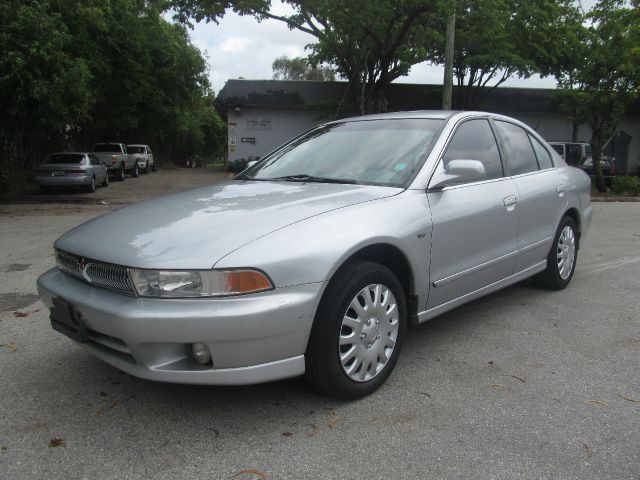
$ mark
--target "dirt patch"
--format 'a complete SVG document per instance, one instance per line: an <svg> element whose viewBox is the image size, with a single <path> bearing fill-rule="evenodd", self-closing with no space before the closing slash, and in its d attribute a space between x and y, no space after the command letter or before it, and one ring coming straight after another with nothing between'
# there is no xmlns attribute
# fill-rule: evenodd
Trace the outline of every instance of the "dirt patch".
<svg viewBox="0 0 640 480"><path fill-rule="evenodd" d="M6 294L0 294L0 312L16 310L21 309L30 305L34 303L38 300L38 296L33 294Z"/></svg>
<svg viewBox="0 0 640 480"><path fill-rule="evenodd" d="M6 272L18 272L27 270L30 266L30 264L10 263L12 264L7 265L5 269L3 270Z"/></svg>

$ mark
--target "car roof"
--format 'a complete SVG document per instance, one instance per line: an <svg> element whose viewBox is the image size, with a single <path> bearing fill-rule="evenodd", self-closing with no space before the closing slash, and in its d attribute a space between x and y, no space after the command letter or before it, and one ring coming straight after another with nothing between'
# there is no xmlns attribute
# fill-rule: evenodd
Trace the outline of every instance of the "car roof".
<svg viewBox="0 0 640 480"><path fill-rule="evenodd" d="M149 145L147 144L127 144L127 146L134 146L145 147Z"/></svg>
<svg viewBox="0 0 640 480"><path fill-rule="evenodd" d="M442 110L419 110L415 111L403 111L355 116L334 120L337 122L367 120L390 119L405 119L414 118L437 119L446 119L460 112L456 111Z"/></svg>
<svg viewBox="0 0 640 480"><path fill-rule="evenodd" d="M91 152L70 151L69 151L62 151L58 152L53 152L48 155L50 155L72 154L81 155L89 155Z"/></svg>

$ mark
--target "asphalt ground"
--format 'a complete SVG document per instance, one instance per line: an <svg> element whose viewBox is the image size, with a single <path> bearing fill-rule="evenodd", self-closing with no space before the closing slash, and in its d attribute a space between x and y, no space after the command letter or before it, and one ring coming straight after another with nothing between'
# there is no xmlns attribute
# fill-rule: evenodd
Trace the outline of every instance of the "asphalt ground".
<svg viewBox="0 0 640 480"><path fill-rule="evenodd" d="M256 386L230 388L160 384L134 378L99 361L70 340L52 330L44 307L35 297L35 278L54 263L51 242L68 229L117 205L0 205L0 311L0 472L0 479L425 479L640 479L640 203L594 203L594 221L579 253L576 273L570 286L562 292L546 292L523 283L476 301L410 331L395 371L383 388L361 401L345 403L316 394L297 379ZM168 172L125 181L121 188L138 181L180 185L221 181L220 176L179 172L180 179L171 179ZM151 185L148 196L166 193Z"/></svg>

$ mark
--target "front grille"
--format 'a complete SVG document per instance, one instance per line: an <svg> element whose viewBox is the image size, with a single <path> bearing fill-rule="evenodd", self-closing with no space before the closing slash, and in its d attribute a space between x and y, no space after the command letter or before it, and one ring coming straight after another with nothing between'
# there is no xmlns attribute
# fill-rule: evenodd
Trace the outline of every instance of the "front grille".
<svg viewBox="0 0 640 480"><path fill-rule="evenodd" d="M79 280L99 288L115 291L129 295L135 295L135 290L131 281L127 268L122 266L107 263L90 259L58 250L56 250L56 255L58 266L62 272L74 277Z"/></svg>

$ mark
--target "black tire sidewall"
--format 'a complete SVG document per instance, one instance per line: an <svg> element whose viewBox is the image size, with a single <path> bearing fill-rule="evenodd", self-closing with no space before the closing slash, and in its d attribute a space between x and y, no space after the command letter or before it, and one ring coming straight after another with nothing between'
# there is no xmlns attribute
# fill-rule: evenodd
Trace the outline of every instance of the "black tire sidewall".
<svg viewBox="0 0 640 480"><path fill-rule="evenodd" d="M563 289L569 284L574 274L577 262L578 253L577 242L578 234L576 225L573 219L566 215L561 221L556 232L552 246L547 259L547 268L544 276L545 286L552 289ZM566 279L562 279L558 270L557 263L557 251L560 235L566 226L570 226L572 228L576 242L576 247L574 253L574 261L570 274Z"/></svg>
<svg viewBox="0 0 640 480"><path fill-rule="evenodd" d="M395 366L401 350L406 330L406 304L404 292L398 279L387 267L371 262L358 261L346 265L335 275L324 294L317 312L307 350L308 368L310 370L313 384L326 393L345 400L357 399L372 393L386 381ZM391 290L398 304L400 325L394 350L383 371L367 382L356 382L346 375L339 360L339 348L338 341L344 314L353 298L364 288L372 284L382 284Z"/></svg>

